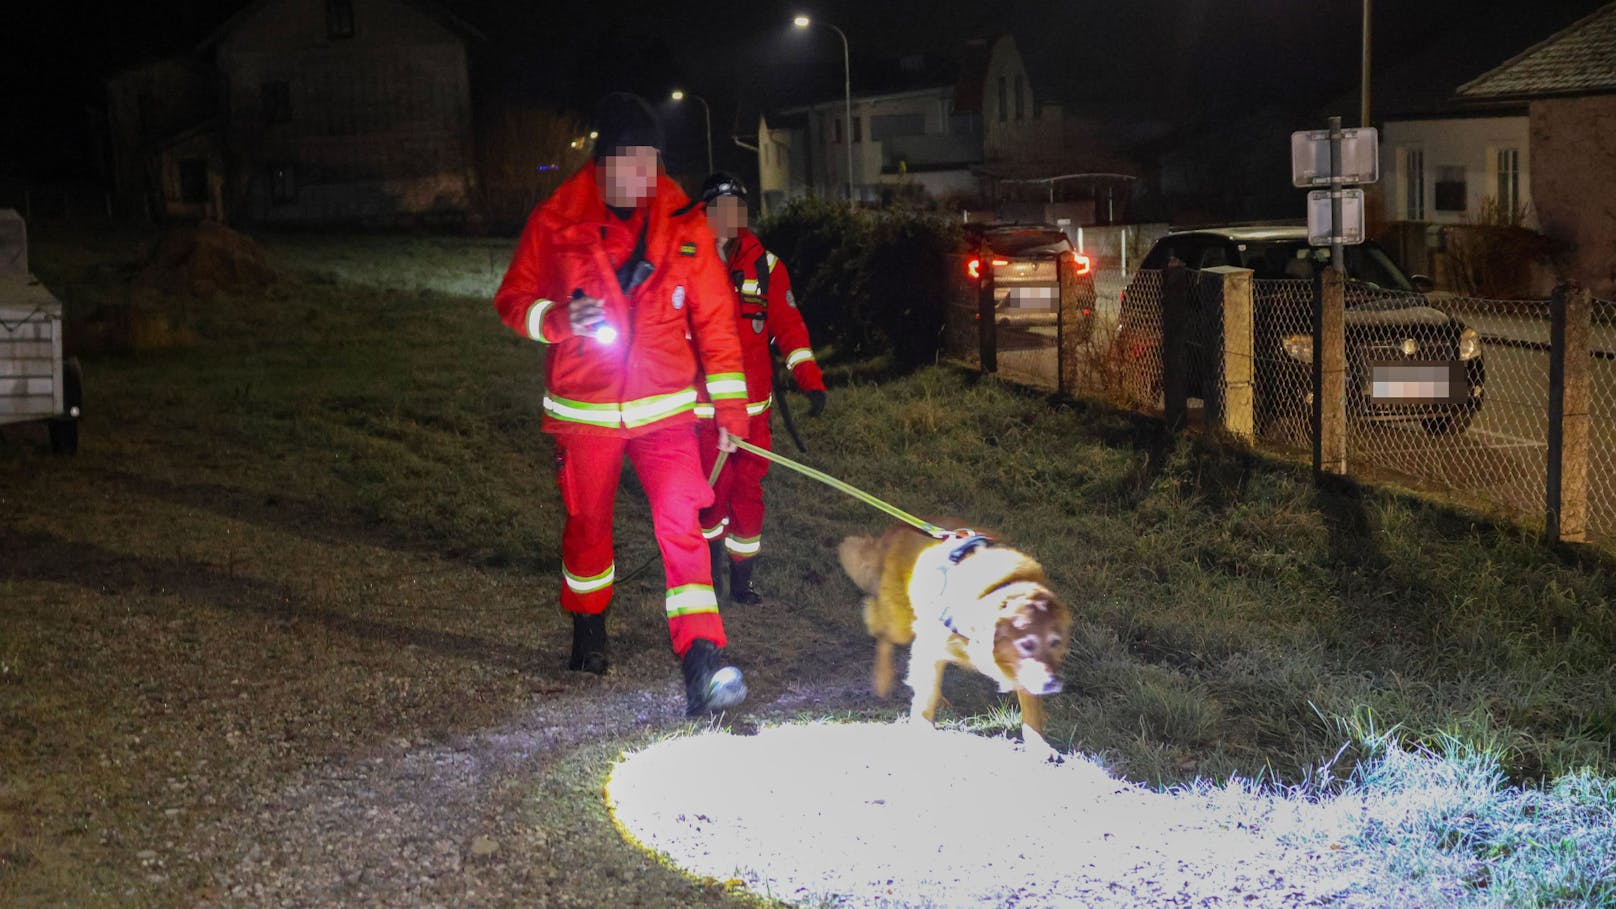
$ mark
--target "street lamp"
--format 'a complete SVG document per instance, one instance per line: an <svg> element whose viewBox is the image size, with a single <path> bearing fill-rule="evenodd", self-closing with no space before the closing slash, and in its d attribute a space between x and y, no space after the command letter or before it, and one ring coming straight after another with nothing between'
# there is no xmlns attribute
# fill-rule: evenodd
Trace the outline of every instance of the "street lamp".
<svg viewBox="0 0 1616 909"><path fill-rule="evenodd" d="M844 90L846 103L845 132L843 137L847 148L847 169L848 199L850 206L854 205L853 178L852 129L850 78L850 58L847 37L841 29L829 23L821 22L817 24L835 31L842 40L844 51ZM793 20L793 24L796 28L805 29L814 23L808 16L798 15Z"/></svg>
<svg viewBox="0 0 1616 909"><path fill-rule="evenodd" d="M714 171L710 119L710 108L707 101L702 96L687 93L682 90L676 89L671 94L671 99L676 102L683 101L687 96L700 101L703 107L707 150L707 173L711 175Z"/></svg>

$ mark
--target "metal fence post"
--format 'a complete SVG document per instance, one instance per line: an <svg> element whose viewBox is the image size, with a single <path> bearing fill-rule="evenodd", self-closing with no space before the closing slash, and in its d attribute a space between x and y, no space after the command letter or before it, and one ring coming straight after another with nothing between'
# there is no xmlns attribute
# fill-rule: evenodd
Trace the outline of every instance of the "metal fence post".
<svg viewBox="0 0 1616 909"><path fill-rule="evenodd" d="M981 276L978 287L977 314L980 368L983 373L997 373L997 334L993 272L991 264L981 266Z"/></svg>
<svg viewBox="0 0 1616 909"><path fill-rule="evenodd" d="M1082 314L1078 302L1078 288L1076 266L1064 254L1056 257L1059 280L1059 305L1057 327L1057 392L1065 396L1075 396L1078 386L1078 371L1083 342L1087 340L1080 337L1079 330L1082 326Z"/></svg>
<svg viewBox="0 0 1616 909"><path fill-rule="evenodd" d="M1344 301L1344 274L1334 267L1323 269L1316 281L1314 325L1313 402L1313 467L1316 475L1326 474L1345 475L1347 467L1346 458Z"/></svg>
<svg viewBox="0 0 1616 909"><path fill-rule="evenodd" d="M1193 291L1193 279L1188 268L1181 265L1172 265L1164 271L1162 288L1162 383L1165 421L1169 430L1175 432L1184 428L1187 422L1188 332L1193 311L1190 295Z"/></svg>
<svg viewBox="0 0 1616 909"><path fill-rule="evenodd" d="M1589 337L1592 307L1591 294L1584 288L1572 284L1556 287L1551 301L1546 514L1546 535L1551 541L1586 542L1587 520L1590 392Z"/></svg>
<svg viewBox="0 0 1616 909"><path fill-rule="evenodd" d="M1207 403L1210 423L1215 389L1221 389L1221 403L1218 407L1219 420L1226 431L1249 444L1254 440L1252 281L1254 271L1245 268L1218 266L1204 270L1205 280L1216 281L1220 286L1221 346Z"/></svg>

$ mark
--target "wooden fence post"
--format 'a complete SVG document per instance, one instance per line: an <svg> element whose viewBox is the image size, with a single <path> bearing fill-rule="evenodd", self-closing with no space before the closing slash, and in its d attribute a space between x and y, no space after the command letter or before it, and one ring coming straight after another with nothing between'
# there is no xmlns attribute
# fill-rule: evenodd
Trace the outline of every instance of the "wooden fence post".
<svg viewBox="0 0 1616 909"><path fill-rule="evenodd" d="M1546 509L1546 535L1551 541L1586 542L1587 526L1590 387L1589 336L1592 310L1591 295L1585 288L1563 284L1555 289L1551 302Z"/></svg>
<svg viewBox="0 0 1616 909"><path fill-rule="evenodd" d="M980 368L983 373L997 373L997 332L993 270L991 263L991 252L983 246L985 263L980 266L981 277L978 285L977 314Z"/></svg>
<svg viewBox="0 0 1616 909"><path fill-rule="evenodd" d="M1077 393L1080 360L1083 347L1088 338L1079 337L1084 320L1078 297L1078 288L1076 264L1063 254L1056 257L1059 280L1059 306L1057 326L1057 393L1066 396L1073 396Z"/></svg>
<svg viewBox="0 0 1616 909"><path fill-rule="evenodd" d="M1313 467L1316 476L1326 474L1345 475L1347 469L1346 448L1345 391L1344 277L1336 267L1324 268L1315 285L1313 392Z"/></svg>
<svg viewBox="0 0 1616 909"><path fill-rule="evenodd" d="M1204 280L1217 282L1220 289L1221 351L1208 351L1215 359L1207 393L1213 398L1218 397L1216 389L1221 389L1221 405L1217 405L1218 420L1227 432L1249 444L1254 440L1252 281L1254 271L1245 268L1218 266L1203 270ZM1214 405L1209 397L1207 404L1210 424Z"/></svg>

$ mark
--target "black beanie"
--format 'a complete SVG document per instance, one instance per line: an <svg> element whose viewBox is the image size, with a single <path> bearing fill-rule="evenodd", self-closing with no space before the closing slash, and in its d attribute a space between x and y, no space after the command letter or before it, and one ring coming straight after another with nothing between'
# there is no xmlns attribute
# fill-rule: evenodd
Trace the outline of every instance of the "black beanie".
<svg viewBox="0 0 1616 909"><path fill-rule="evenodd" d="M596 162L613 153L619 148L634 146L648 146L663 152L664 142L662 127L648 104L640 96L624 92L615 92L605 96L597 105L594 116L594 130L598 133L592 156Z"/></svg>

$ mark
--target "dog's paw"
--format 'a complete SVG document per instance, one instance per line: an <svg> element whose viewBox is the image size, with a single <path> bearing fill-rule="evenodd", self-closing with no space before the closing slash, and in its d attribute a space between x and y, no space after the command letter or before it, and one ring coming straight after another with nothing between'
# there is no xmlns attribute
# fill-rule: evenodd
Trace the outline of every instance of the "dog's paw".
<svg viewBox="0 0 1616 909"><path fill-rule="evenodd" d="M1064 763L1065 756L1051 745L1040 733L1029 726L1023 725L1022 730L1025 753L1039 762L1059 765Z"/></svg>

